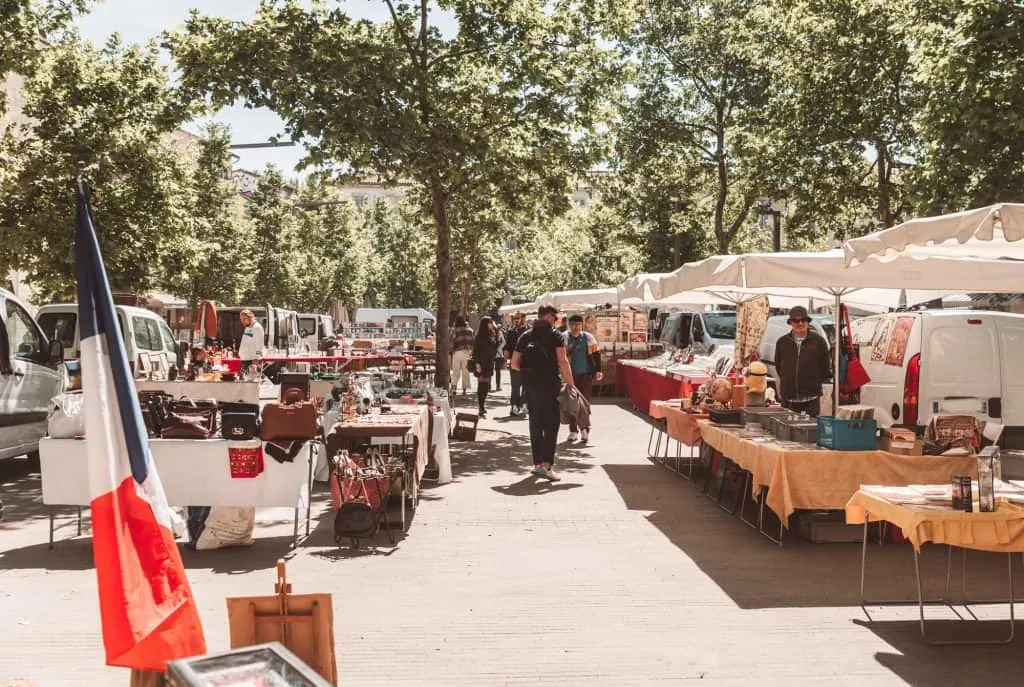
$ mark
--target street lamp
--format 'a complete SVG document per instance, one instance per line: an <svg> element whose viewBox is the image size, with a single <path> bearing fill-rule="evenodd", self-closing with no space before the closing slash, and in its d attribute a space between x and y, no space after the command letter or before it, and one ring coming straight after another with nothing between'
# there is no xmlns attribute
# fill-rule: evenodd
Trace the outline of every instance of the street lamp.
<svg viewBox="0 0 1024 687"><path fill-rule="evenodd" d="M767 216L772 216L772 248L773 252L779 252L782 250L781 219L786 213L788 208L785 190L773 190L770 196L764 196L757 199L757 202L762 219Z"/></svg>

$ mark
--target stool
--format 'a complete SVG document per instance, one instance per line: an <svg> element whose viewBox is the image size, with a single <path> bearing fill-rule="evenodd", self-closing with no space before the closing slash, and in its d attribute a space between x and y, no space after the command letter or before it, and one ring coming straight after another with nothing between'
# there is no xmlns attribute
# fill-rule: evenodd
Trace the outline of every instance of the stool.
<svg viewBox="0 0 1024 687"><path fill-rule="evenodd" d="M477 413L463 412L457 412L451 436L453 440L464 441L475 441L476 434L479 417Z"/></svg>

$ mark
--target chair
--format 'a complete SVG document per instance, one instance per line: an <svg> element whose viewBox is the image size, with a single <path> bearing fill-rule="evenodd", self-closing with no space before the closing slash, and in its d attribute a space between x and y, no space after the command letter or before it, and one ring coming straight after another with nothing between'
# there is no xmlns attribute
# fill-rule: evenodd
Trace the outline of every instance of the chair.
<svg viewBox="0 0 1024 687"><path fill-rule="evenodd" d="M475 441L479 416L478 414L464 411L456 413L455 419L455 423L452 430L451 439L459 441Z"/></svg>

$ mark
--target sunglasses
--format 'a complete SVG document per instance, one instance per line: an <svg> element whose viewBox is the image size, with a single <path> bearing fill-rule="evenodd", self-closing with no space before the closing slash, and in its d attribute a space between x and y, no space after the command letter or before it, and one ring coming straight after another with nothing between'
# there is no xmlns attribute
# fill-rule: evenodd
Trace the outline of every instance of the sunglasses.
<svg viewBox="0 0 1024 687"><path fill-rule="evenodd" d="M810 323L810 319L792 319L788 322L792 324L803 323Z"/></svg>

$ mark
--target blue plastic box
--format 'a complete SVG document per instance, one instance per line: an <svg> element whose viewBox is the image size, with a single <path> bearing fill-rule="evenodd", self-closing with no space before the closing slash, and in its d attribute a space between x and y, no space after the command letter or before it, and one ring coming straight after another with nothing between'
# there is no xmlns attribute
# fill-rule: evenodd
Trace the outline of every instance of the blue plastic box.
<svg viewBox="0 0 1024 687"><path fill-rule="evenodd" d="M877 446L876 434L878 429L875 419L841 419L829 416L818 416L818 423L817 444L821 447L834 450L847 451L875 450Z"/></svg>

